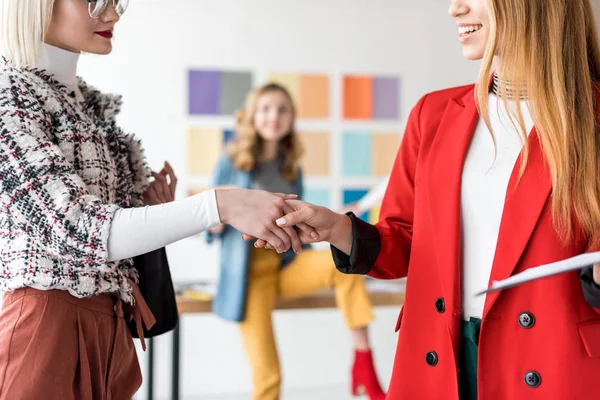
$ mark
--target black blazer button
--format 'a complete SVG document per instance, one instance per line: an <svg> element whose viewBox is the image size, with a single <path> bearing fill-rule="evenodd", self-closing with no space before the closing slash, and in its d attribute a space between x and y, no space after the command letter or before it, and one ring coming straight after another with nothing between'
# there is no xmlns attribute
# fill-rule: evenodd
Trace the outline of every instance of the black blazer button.
<svg viewBox="0 0 600 400"><path fill-rule="evenodd" d="M541 383L541 377L538 372L533 371L526 373L526 374L524 378L525 382L529 387L533 388L537 388Z"/></svg>
<svg viewBox="0 0 600 400"><path fill-rule="evenodd" d="M433 351L428 351L426 355L426 361L429 366L436 366L438 362L438 355Z"/></svg>
<svg viewBox="0 0 600 400"><path fill-rule="evenodd" d="M435 305L436 311L439 313L444 313L446 309L444 299L440 297L436 300Z"/></svg>
<svg viewBox="0 0 600 400"><path fill-rule="evenodd" d="M534 326L535 322L535 318L533 314L529 312L524 312L520 314L518 319L519 323L520 326L526 329L532 328Z"/></svg>

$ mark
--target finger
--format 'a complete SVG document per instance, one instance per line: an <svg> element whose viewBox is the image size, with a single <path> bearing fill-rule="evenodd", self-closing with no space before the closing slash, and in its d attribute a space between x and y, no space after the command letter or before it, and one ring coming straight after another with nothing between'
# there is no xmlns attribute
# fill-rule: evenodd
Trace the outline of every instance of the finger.
<svg viewBox="0 0 600 400"><path fill-rule="evenodd" d="M152 175L155 179L154 185L157 196L160 198L162 204L170 201L170 196L165 190L168 186L166 179L161 173L152 172Z"/></svg>
<svg viewBox="0 0 600 400"><path fill-rule="evenodd" d="M298 198L298 195L294 194L276 193L272 193L276 196L282 198L286 200L293 200Z"/></svg>
<svg viewBox="0 0 600 400"><path fill-rule="evenodd" d="M280 227L285 227L297 225L301 223L305 222L310 219L311 214L311 210L308 208L303 208L303 209L290 213L276 220L276 225Z"/></svg>
<svg viewBox="0 0 600 400"><path fill-rule="evenodd" d="M166 183L161 183L162 187L163 193L167 202L172 202L174 199L174 194L169 184L165 182Z"/></svg>
<svg viewBox="0 0 600 400"><path fill-rule="evenodd" d="M147 198L150 205L155 205L160 204L160 201L156 193L156 191L154 185L150 185L146 191Z"/></svg>
<svg viewBox="0 0 600 400"><path fill-rule="evenodd" d="M311 242L319 240L319 235L313 227L305 223L298 223L295 227L299 229L301 233L301 239L303 235L306 239L305 242ZM300 202L291 201L291 202L286 201L283 207L283 213L288 214L294 213L296 209L291 205L299 205Z"/></svg>
<svg viewBox="0 0 600 400"><path fill-rule="evenodd" d="M284 232L287 234L290 239L291 243L291 247L296 254L300 254L302 251L302 243L299 237L298 233L294 227L286 227L288 228L283 228Z"/></svg>
<svg viewBox="0 0 600 400"><path fill-rule="evenodd" d="M304 236L307 240L318 241L319 237L318 233L317 232L314 228L309 225L305 223L300 223L294 226L299 230L301 234L300 235L301 239Z"/></svg>
<svg viewBox="0 0 600 400"><path fill-rule="evenodd" d="M270 231L267 230L264 235L263 234L264 238L263 240L271 244L272 248L276 249L283 249L284 247L283 241L274 233Z"/></svg>
<svg viewBox="0 0 600 400"><path fill-rule="evenodd" d="M276 250L280 253L282 253L290 249L291 245L291 240L289 235L281 228L277 227L274 225L269 229L281 240L281 244L279 246L275 245ZM274 244L273 242L270 243Z"/></svg>
<svg viewBox="0 0 600 400"><path fill-rule="evenodd" d="M250 241L255 239L256 238L252 236L247 234L243 234L242 236L242 240L246 241Z"/></svg>
<svg viewBox="0 0 600 400"><path fill-rule="evenodd" d="M178 180L171 165L167 162L166 161L163 169L167 174L169 178L169 185L172 195L172 196L174 200L176 188Z"/></svg>
<svg viewBox="0 0 600 400"><path fill-rule="evenodd" d="M259 239L253 245L257 248L267 248L268 243L263 240Z"/></svg>

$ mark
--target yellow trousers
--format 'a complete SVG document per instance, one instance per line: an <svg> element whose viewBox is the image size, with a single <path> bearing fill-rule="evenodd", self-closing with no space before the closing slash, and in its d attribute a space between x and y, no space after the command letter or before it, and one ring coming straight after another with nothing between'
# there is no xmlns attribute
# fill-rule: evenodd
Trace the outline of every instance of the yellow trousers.
<svg viewBox="0 0 600 400"><path fill-rule="evenodd" d="M293 263L281 269L281 256L275 252L262 249L253 249L250 266L245 319L240 324L242 339L252 368L254 388L253 400L278 400L280 395L281 375L271 316L277 298L287 299L305 296L325 288L334 288L337 306L341 309L348 327L352 329L367 326L373 319L372 307L365 288L364 277L357 275L345 275L336 270L329 250L307 250L296 257Z"/></svg>

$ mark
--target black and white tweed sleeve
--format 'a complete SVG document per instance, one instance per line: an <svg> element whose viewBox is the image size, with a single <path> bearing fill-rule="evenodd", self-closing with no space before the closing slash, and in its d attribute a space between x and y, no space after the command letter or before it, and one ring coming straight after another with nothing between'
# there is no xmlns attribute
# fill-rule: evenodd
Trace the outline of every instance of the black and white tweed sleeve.
<svg viewBox="0 0 600 400"><path fill-rule="evenodd" d="M11 88L3 88L0 94L0 211L8 216L9 223L28 233L51 258L67 263L101 267L106 264L108 239L112 217L118 206L103 203L99 198L89 194L82 179L74 172L74 168L48 134L51 127L50 117L46 115L40 101L23 93L10 92Z"/></svg>

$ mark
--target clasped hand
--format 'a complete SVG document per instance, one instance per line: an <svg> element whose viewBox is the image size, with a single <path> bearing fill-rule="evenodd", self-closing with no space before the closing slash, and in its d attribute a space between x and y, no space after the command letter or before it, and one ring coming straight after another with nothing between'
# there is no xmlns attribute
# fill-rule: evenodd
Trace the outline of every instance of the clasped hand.
<svg viewBox="0 0 600 400"><path fill-rule="evenodd" d="M281 214L275 221L275 226L283 230L289 235L291 243L300 243L300 248L292 246L296 253L301 252L301 244L308 244L322 241L331 242L341 218L347 218L344 216L336 213L324 207L317 206L309 203L298 200L291 196L286 196L281 204ZM261 248L274 249L281 253L278 242L274 242L262 236L248 233L243 235L244 240L255 240L254 247Z"/></svg>

